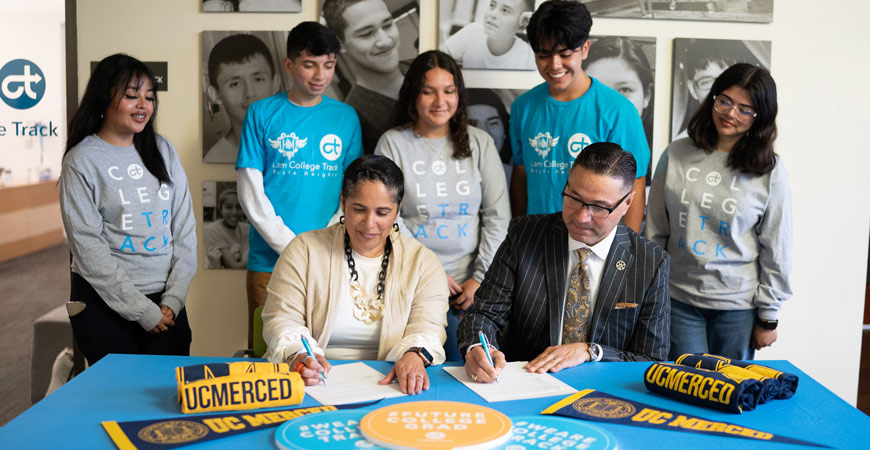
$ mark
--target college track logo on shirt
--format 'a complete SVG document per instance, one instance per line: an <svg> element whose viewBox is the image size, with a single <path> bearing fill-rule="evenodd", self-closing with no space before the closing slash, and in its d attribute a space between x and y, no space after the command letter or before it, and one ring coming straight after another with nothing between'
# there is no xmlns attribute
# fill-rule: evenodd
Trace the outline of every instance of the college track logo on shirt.
<svg viewBox="0 0 870 450"><path fill-rule="evenodd" d="M559 137L552 137L549 132L543 133L539 133L534 138L530 138L529 141L530 146L539 154L541 158L546 158L551 149L553 149L558 143L560 139Z"/></svg>
<svg viewBox="0 0 870 450"><path fill-rule="evenodd" d="M319 146L322 156L329 161L336 161L341 155L343 147L341 138L334 134L328 134L321 139Z"/></svg>
<svg viewBox="0 0 870 450"><path fill-rule="evenodd" d="M297 136L293 131L289 135L282 133L276 140L268 139L272 147L277 150L288 159L292 159L293 157L298 151L306 146L308 138L302 139Z"/></svg>

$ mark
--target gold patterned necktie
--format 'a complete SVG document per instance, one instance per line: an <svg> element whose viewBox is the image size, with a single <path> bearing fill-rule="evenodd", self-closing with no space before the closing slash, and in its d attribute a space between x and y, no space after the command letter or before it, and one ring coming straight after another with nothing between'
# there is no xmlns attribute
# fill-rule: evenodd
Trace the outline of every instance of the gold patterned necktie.
<svg viewBox="0 0 870 450"><path fill-rule="evenodd" d="M589 273L588 260L592 253L589 247L576 250L580 260L572 273L569 281L564 313L562 336L562 344L568 344L586 341L588 324L591 313L591 285Z"/></svg>

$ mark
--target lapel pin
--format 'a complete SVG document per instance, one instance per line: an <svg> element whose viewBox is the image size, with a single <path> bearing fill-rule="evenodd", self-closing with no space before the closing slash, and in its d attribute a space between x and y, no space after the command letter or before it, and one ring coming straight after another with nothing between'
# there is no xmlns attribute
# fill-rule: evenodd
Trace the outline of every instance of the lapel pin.
<svg viewBox="0 0 870 450"><path fill-rule="evenodd" d="M626 263L622 260L618 260L615 265L616 269L620 271L625 270L626 266Z"/></svg>

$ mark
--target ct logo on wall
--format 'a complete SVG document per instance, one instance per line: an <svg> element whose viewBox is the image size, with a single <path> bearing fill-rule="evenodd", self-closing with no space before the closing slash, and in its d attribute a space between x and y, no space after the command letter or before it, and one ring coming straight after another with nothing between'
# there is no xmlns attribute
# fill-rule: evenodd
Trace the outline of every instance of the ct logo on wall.
<svg viewBox="0 0 870 450"><path fill-rule="evenodd" d="M16 59L5 64L0 70L0 97L9 106L16 109L27 109L33 107L43 98L46 86L44 74L36 64L26 59Z"/></svg>

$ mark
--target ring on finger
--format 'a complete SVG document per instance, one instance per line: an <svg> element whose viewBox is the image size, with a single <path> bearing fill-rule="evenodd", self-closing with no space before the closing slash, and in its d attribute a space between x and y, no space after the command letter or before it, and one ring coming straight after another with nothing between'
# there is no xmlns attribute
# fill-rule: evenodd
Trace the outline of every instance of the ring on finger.
<svg viewBox="0 0 870 450"><path fill-rule="evenodd" d="M477 382L478 380L478 378L476 374L471 374L470 376L471 380Z"/></svg>

